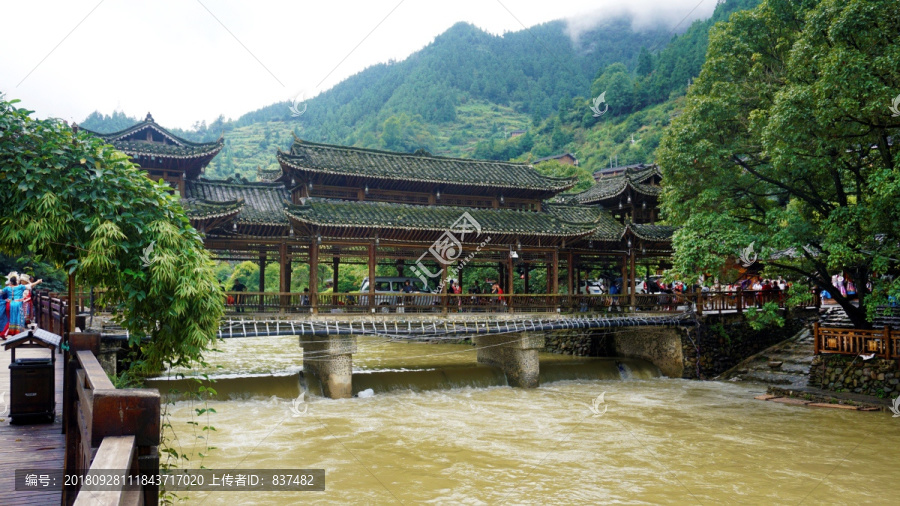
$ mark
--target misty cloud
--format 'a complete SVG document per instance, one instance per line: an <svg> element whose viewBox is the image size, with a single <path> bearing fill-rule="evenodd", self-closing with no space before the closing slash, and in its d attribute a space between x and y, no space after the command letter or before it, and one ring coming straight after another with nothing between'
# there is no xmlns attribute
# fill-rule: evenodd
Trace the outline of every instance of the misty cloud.
<svg viewBox="0 0 900 506"><path fill-rule="evenodd" d="M616 18L627 17L631 18L633 30L640 31L661 26L668 29L676 29L676 32L681 32L688 28L693 21L707 18L711 15L717 4L717 0L703 0L698 4L698 0L633 0L626 3L610 0L602 0L599 7L586 12L566 19L566 32L575 44L583 33L601 27L607 22Z"/></svg>

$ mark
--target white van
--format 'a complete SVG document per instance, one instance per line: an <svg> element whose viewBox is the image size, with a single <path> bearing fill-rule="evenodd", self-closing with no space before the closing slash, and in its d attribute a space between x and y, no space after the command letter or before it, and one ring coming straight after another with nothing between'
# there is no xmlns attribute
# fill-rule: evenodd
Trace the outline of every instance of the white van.
<svg viewBox="0 0 900 506"><path fill-rule="evenodd" d="M381 312L389 312L394 309L399 313L405 312L406 306L415 306L419 308L439 304L439 300L434 297L421 295L433 293L419 278L405 277L376 276L374 288L375 295L375 304ZM360 289L360 305L368 305L369 280L366 276L362 282ZM411 283L414 294L419 294L414 296L404 295L403 288L407 280Z"/></svg>
<svg viewBox="0 0 900 506"><path fill-rule="evenodd" d="M419 278L405 277L397 277L377 276L375 279L375 293L402 293L406 281L410 282L413 288L413 292L418 293L431 293L431 290L427 288ZM365 293L369 291L369 279L365 276L359 291Z"/></svg>
<svg viewBox="0 0 900 506"><path fill-rule="evenodd" d="M603 293L602 284L602 280L581 280L580 286L578 288L577 293L582 294L599 294Z"/></svg>

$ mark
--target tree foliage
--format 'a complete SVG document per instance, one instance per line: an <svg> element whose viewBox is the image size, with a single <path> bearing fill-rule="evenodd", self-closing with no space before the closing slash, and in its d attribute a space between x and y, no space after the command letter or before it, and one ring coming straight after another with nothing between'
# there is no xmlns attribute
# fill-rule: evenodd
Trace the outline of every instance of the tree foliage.
<svg viewBox="0 0 900 506"><path fill-rule="evenodd" d="M689 95L685 114L675 119L658 152L666 183L664 205L669 219L683 227L676 235L676 268L685 276L720 266L724 258L753 242L768 266L792 273L831 293L857 326L866 326L866 311L900 291L900 287L883 276L897 273L900 250L900 204L900 151L895 140L900 138L900 117L892 116L891 99L900 92L900 12L890 0L766 0L756 10L740 12L712 31L706 62ZM832 285L831 276L843 272L856 282L859 308ZM871 277L874 291L870 293L865 284Z"/></svg>
<svg viewBox="0 0 900 506"><path fill-rule="evenodd" d="M199 234L190 226L178 199L164 182L153 183L127 156L83 131L75 131L59 120L36 120L26 111L0 98L0 192L7 197L0 218L0 250L8 255L31 251L40 259L63 267L75 275L77 284L106 288L107 299L118 304L120 324L130 332L130 343L141 351L130 371L136 375L154 374L169 365L184 365L200 358L214 338L223 309L223 296Z"/></svg>

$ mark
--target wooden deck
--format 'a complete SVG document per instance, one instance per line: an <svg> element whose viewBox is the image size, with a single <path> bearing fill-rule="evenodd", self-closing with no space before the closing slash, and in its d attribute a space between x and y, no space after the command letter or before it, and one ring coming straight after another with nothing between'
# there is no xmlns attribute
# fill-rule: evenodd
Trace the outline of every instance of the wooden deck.
<svg viewBox="0 0 900 506"><path fill-rule="evenodd" d="M56 390L56 418L53 424L19 425L10 425L6 412L6 408L10 399L10 380L9 367L11 351L4 351L0 346L0 392L3 396L0 411L5 415L0 418L0 505L40 505L61 504L61 491L44 492L16 491L14 484L15 470L27 468L40 469L63 469L65 445L65 437L62 433L61 417L63 382L63 355L57 353L55 374ZM49 357L49 351L45 349L16 349L17 358L40 357Z"/></svg>

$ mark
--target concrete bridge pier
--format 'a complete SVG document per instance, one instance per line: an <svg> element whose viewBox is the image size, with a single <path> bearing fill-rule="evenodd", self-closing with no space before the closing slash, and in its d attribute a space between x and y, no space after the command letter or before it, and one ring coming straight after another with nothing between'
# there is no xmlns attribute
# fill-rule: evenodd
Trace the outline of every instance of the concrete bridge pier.
<svg viewBox="0 0 900 506"><path fill-rule="evenodd" d="M535 388L539 386L539 362L538 353L544 348L545 342L544 334L539 332L522 332L513 334L493 335L477 335L472 338L477 349L477 362L497 367L503 370L510 386L525 388Z"/></svg>
<svg viewBox="0 0 900 506"><path fill-rule="evenodd" d="M306 378L314 377L321 383L323 396L334 399L352 397L352 354L357 351L357 340L355 335L331 335L323 336L300 336L300 344L303 350L303 371Z"/></svg>

